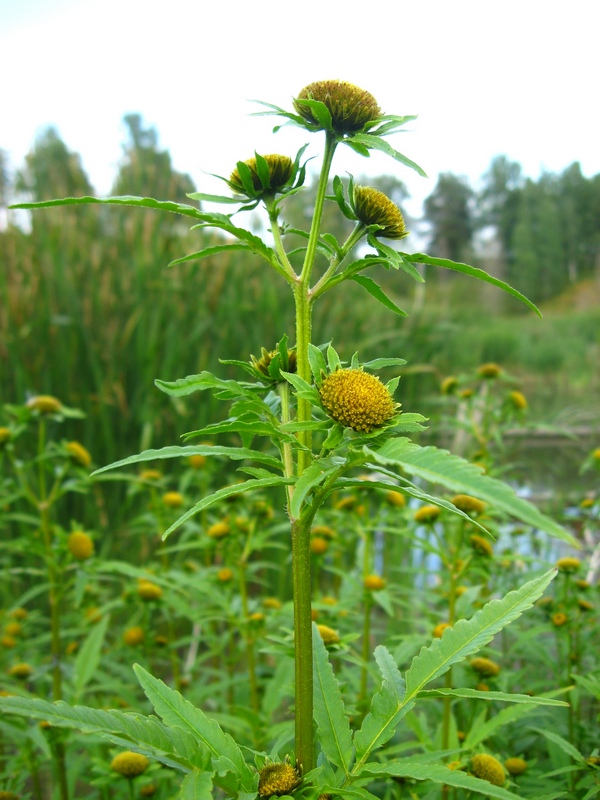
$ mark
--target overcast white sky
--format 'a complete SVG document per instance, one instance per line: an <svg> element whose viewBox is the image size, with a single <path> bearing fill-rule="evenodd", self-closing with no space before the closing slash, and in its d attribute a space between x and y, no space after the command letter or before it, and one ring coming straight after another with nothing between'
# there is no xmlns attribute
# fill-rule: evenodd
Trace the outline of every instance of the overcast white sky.
<svg viewBox="0 0 600 800"><path fill-rule="evenodd" d="M291 108L291 97L310 81L333 78L350 81L373 93L386 113L419 115L408 131L390 141L424 168L431 178L423 179L377 153L368 160L349 152L336 162L336 171L375 175L390 171L406 181L416 200L432 191L439 171L465 175L475 184L495 155L503 153L522 164L526 174L536 178L542 169L558 172L577 159L588 177L600 171L600 112L598 102L598 54L599 7L589 0L572 0L568 3L534 0L375 0L371 3L331 0L273 1L135 0L0 0L0 67L3 78L0 147L8 152L12 167L19 167L40 129L54 124L69 148L79 153L97 193L108 194L122 151L124 113L137 112L158 130L161 147L170 149L176 169L190 173L200 191L223 190L202 172L229 173L237 160L250 157L254 151L294 153L308 136L289 128L272 137L272 119L251 117L253 97ZM311 155L320 150L322 138L312 135Z"/></svg>

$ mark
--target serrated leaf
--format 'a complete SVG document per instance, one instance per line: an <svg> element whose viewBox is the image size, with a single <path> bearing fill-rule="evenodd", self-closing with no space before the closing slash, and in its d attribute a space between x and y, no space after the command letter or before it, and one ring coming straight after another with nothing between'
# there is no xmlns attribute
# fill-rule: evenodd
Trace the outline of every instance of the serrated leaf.
<svg viewBox="0 0 600 800"><path fill-rule="evenodd" d="M73 669L73 701L76 702L80 699L84 689L93 676L99 664L102 648L110 620L110 616L106 615L95 625L79 650L76 657Z"/></svg>
<svg viewBox="0 0 600 800"><path fill-rule="evenodd" d="M568 707L569 703L563 701L555 700L545 696L534 696L515 693L514 694L497 691L480 691L475 689L465 688L459 688L455 689L447 688L424 690L419 692L418 697L453 697L467 699L476 699L490 701L508 702L516 704L524 704L538 706L557 706Z"/></svg>
<svg viewBox="0 0 600 800"><path fill-rule="evenodd" d="M389 729L396 726L398 722L413 706L417 697L427 684L444 674L453 664L463 660L483 647L501 630L517 618L538 599L556 574L556 570L551 570L542 576L532 580L519 589L508 593L504 598L492 600L469 620L460 620L451 628L446 629L440 639L436 639L427 647L423 647L405 674L406 692L401 703L396 707L392 707L387 715L380 718L377 726L371 726L370 741L361 740L361 756L357 760L357 770L361 769L363 763L382 740L385 741Z"/></svg>
<svg viewBox="0 0 600 800"><path fill-rule="evenodd" d="M503 788L496 786L485 780L474 777L459 770L452 770L445 766L433 764L420 764L406 759L383 764L367 764L361 772L361 778L367 775L371 775L375 778L384 776L409 778L420 781L429 781L440 784L466 789L497 800L522 800L521 796Z"/></svg>
<svg viewBox="0 0 600 800"><path fill-rule="evenodd" d="M303 472L296 482L292 502L291 501L290 511L293 518L298 518L300 514L305 498L312 489L323 483L326 478L339 469L340 464L331 464L330 460L314 460Z"/></svg>
<svg viewBox="0 0 600 800"><path fill-rule="evenodd" d="M280 426L277 426L267 420L251 419L237 419L234 418L215 423L193 432L193 436L215 435L221 433L229 433L250 434L253 436L260 436L273 437L290 442L296 442L295 437L285 433ZM248 452L255 452L251 450Z"/></svg>
<svg viewBox="0 0 600 800"><path fill-rule="evenodd" d="M464 748L471 749L493 736L499 729L508 724L512 723L537 709L539 705L551 703L566 706L569 704L562 701L553 701L548 698L542 697L530 698L537 701L534 705L526 703L526 701L520 700L515 704L496 712L490 719L485 719L485 713L479 724L471 726L468 734L463 744ZM550 694L557 694L564 693L565 689L560 689Z"/></svg>
<svg viewBox="0 0 600 800"><path fill-rule="evenodd" d="M168 265L170 267L186 262L200 260L207 257L225 252L240 251L247 251L250 249L248 245L243 243L239 243L237 244L217 245L205 248L199 251L187 255L171 261Z"/></svg>
<svg viewBox="0 0 600 800"><path fill-rule="evenodd" d="M353 136L351 140L352 144L359 144L369 149L373 149L378 150L391 157L395 160L412 169L423 177L428 177L423 169L410 159L397 151L386 141L373 134L367 133L360 133Z"/></svg>
<svg viewBox="0 0 600 800"><path fill-rule="evenodd" d="M361 759L367 751L371 752L381 746L393 736L395 732L394 718L397 711L401 708L405 692L405 682L390 652L383 646L378 646L373 653L380 670L383 680L381 688L372 698L370 710L364 719L361 728L355 733L354 738L357 759Z"/></svg>
<svg viewBox="0 0 600 800"><path fill-rule="evenodd" d="M293 484L294 479L281 476L276 476L272 478L251 479L247 481L223 488L203 498L190 509L189 509L174 522L165 532L162 537L163 541L174 531L189 519L201 511L220 501L232 496L257 489L289 485Z"/></svg>
<svg viewBox="0 0 600 800"><path fill-rule="evenodd" d="M202 772L195 770L184 777L178 797L181 800L213 800L212 790L213 784L211 772Z"/></svg>
<svg viewBox="0 0 600 800"><path fill-rule="evenodd" d="M363 367L370 369L377 370L385 367L394 366L403 366L408 362L404 359L400 358L377 358L363 363ZM426 419L423 416L422 419Z"/></svg>
<svg viewBox="0 0 600 800"><path fill-rule="evenodd" d="M213 762L225 757L229 760L235 772L239 786L246 791L252 791L256 783L256 777L245 762L242 752L231 736L223 731L215 721L210 719L199 709L186 700L176 691L169 688L161 681L136 664L134 670L143 690L153 706L155 711L163 720L167 726L179 728L196 737L198 742L210 752Z"/></svg>
<svg viewBox="0 0 600 800"><path fill-rule="evenodd" d="M118 196L106 198L97 198L88 196L77 198L66 198L28 203L14 204L11 208L31 209L48 207L72 205L99 204L109 205L132 206L166 211L192 217L198 219L202 219L202 212L196 207L169 201L160 201L153 198L147 198L132 196Z"/></svg>
<svg viewBox="0 0 600 800"><path fill-rule="evenodd" d="M314 718L319 731L319 741L323 751L331 763L342 768L348 776L354 752L350 727L338 683L333 673L326 648L315 624L313 622L313 659L314 681Z"/></svg>
<svg viewBox="0 0 600 800"><path fill-rule="evenodd" d="M202 455L208 457L222 457L234 460L249 460L267 464L275 468L282 468L281 462L272 455L248 448L240 447L230 447L218 445L200 445L196 446L170 446L163 448L146 450L139 454L133 455L98 469L92 475L100 474L110 470L136 463L171 458L187 458L193 455Z"/></svg>
<svg viewBox="0 0 600 800"><path fill-rule="evenodd" d="M435 640L427 647L423 648L413 661L405 676L407 698L415 696L429 683L446 672L451 666L478 651L489 642L501 630L516 619L540 597L557 573L554 569L524 584L521 588L510 592L501 599L494 599L488 603L469 620L458 620L453 627L445 630L441 638Z"/></svg>
<svg viewBox="0 0 600 800"><path fill-rule="evenodd" d="M231 380L222 380L206 370L201 373L196 375L192 375L173 381L167 381L156 379L155 384L160 390L171 396L178 397L186 396L197 391L204 391L212 389L219 389L229 393L229 398L237 397L252 396L252 393L237 381Z"/></svg>
<svg viewBox="0 0 600 800"><path fill-rule="evenodd" d="M396 305L373 279L363 275L353 275L350 279L361 286L373 297L380 303L389 310L401 316L408 316L407 312L403 311L400 307Z"/></svg>
<svg viewBox="0 0 600 800"><path fill-rule="evenodd" d="M181 729L171 730L157 720L149 718L139 714L127 713L115 710L103 711L82 706L71 706L62 701L52 703L36 698L8 697L0 699L0 709L4 713L48 721L54 726L73 729L96 735L122 748L134 750L171 767L188 773L195 767L202 769L206 768L206 758L196 739Z"/></svg>
<svg viewBox="0 0 600 800"><path fill-rule="evenodd" d="M474 496L488 503L491 507L515 517L524 522L548 533L578 548L579 544L567 531L528 502L518 497L511 487L483 473L482 468L446 451L432 446L422 447L404 437L388 440L377 450L365 449L379 464L396 464L409 474L418 476L434 484L439 484L454 491Z"/></svg>
<svg viewBox="0 0 600 800"><path fill-rule="evenodd" d="M490 275L483 270L460 262L455 262L448 259L432 257L426 254L420 253L402 255L411 262L422 263L449 269L474 277L491 284L499 288L518 299L526 305L539 316L542 316L538 308L521 293L503 281Z"/></svg>
<svg viewBox="0 0 600 800"><path fill-rule="evenodd" d="M582 764L585 763L585 759L578 749L571 744L568 740L554 732L539 728L533 728L531 729L542 735L550 741L557 745L564 753L572 758L578 763Z"/></svg>

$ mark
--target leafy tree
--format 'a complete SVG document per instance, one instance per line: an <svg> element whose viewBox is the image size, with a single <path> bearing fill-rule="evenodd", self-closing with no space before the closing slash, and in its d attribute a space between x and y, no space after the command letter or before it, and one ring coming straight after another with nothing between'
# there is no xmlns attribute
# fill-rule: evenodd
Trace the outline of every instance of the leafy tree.
<svg viewBox="0 0 600 800"><path fill-rule="evenodd" d="M54 127L48 127L36 140L34 148L26 157L25 168L17 174L16 191L29 193L37 202L55 196L58 191L65 196L75 196L88 195L94 191L82 167L79 155L69 151Z"/></svg>
<svg viewBox="0 0 600 800"><path fill-rule="evenodd" d="M465 178L448 173L441 173L434 191L425 199L425 217L431 226L430 249L434 255L456 261L464 261L468 255L474 231L474 220L473 209L474 193Z"/></svg>

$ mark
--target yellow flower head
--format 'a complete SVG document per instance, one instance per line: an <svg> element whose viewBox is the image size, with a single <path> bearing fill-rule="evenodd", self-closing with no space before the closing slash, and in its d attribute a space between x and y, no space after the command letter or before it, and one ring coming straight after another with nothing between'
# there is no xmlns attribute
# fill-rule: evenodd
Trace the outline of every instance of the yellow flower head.
<svg viewBox="0 0 600 800"><path fill-rule="evenodd" d="M75 559L82 561L86 560L92 556L94 552L94 543L91 537L86 533L82 531L74 531L69 536L67 540L67 545L69 550Z"/></svg>
<svg viewBox="0 0 600 800"><path fill-rule="evenodd" d="M174 509L178 508L183 504L184 500L182 494L176 491L169 491L164 494L162 498L163 504L170 508Z"/></svg>
<svg viewBox="0 0 600 800"><path fill-rule="evenodd" d="M11 791L1 790L0 791L0 800L20 800L20 799L19 795Z"/></svg>
<svg viewBox="0 0 600 800"><path fill-rule="evenodd" d="M143 774L150 765L149 759L144 755L130 751L126 751L119 754L112 760L111 765L112 770L127 778L131 779Z"/></svg>
<svg viewBox="0 0 600 800"><path fill-rule="evenodd" d="M278 598L274 597L268 597L263 600L263 607L274 610L278 610L282 607L282 603Z"/></svg>
<svg viewBox="0 0 600 800"><path fill-rule="evenodd" d="M581 566L581 562L578 558L574 557L563 557L557 561L555 565L557 569L561 572L568 573L573 573L578 571Z"/></svg>
<svg viewBox="0 0 600 800"><path fill-rule="evenodd" d="M420 524L426 524L435 522L440 514L440 508L433 505L425 505L416 511L414 515L414 520Z"/></svg>
<svg viewBox="0 0 600 800"><path fill-rule="evenodd" d="M325 625L317 625L318 631L325 645L327 646L335 644L338 644L340 640L338 632L331 628Z"/></svg>
<svg viewBox="0 0 600 800"><path fill-rule="evenodd" d="M73 461L85 468L89 467L91 463L91 456L88 450L78 442L73 441L66 444L66 449Z"/></svg>
<svg viewBox="0 0 600 800"><path fill-rule="evenodd" d="M159 470L153 469L147 469L140 472L139 477L141 480L150 481L156 481L161 479L162 474Z"/></svg>
<svg viewBox="0 0 600 800"><path fill-rule="evenodd" d="M377 377L358 369L339 369L324 378L319 392L322 405L329 416L335 421L358 432L369 433L391 421L398 411L399 406L395 403L388 389Z"/></svg>
<svg viewBox="0 0 600 800"><path fill-rule="evenodd" d="M312 538L310 542L310 550L313 554L317 555L321 555L325 553L329 548L329 544L328 540L318 536Z"/></svg>
<svg viewBox="0 0 600 800"><path fill-rule="evenodd" d="M25 680L30 677L33 673L33 668L27 663L22 662L15 664L9 668L8 673L10 676L16 678L20 680Z"/></svg>
<svg viewBox="0 0 600 800"><path fill-rule="evenodd" d="M380 576L376 574L372 574L367 576L364 580L364 587L368 590L375 591L384 590L386 583L385 579Z"/></svg>
<svg viewBox="0 0 600 800"><path fill-rule="evenodd" d="M525 760L519 757L512 757L507 759L504 763L506 770L513 776L519 775L523 773L527 768L527 764Z"/></svg>
<svg viewBox="0 0 600 800"><path fill-rule="evenodd" d="M326 525L316 525L311 528L311 536L317 536L322 537L328 539L332 539L336 538L336 532L330 527Z"/></svg>
<svg viewBox="0 0 600 800"><path fill-rule="evenodd" d="M0 427L0 446L4 444L10 439L11 433L10 429L6 427Z"/></svg>
<svg viewBox="0 0 600 800"><path fill-rule="evenodd" d="M488 557L493 557L493 549L492 545L489 540L481 536L475 534L470 537L470 542L471 546L475 551L481 555Z"/></svg>
<svg viewBox="0 0 600 800"><path fill-rule="evenodd" d="M26 609L21 607L17 607L10 612L9 615L12 619L23 620L28 617L29 613Z"/></svg>
<svg viewBox="0 0 600 800"><path fill-rule="evenodd" d="M138 583L137 593L140 598L145 601L154 601L158 600L162 597L163 591L160 586L146 579L140 579Z"/></svg>
<svg viewBox="0 0 600 800"><path fill-rule="evenodd" d="M477 371L478 376L487 379L491 379L496 378L500 375L501 369L497 364L493 363L485 363L480 366Z"/></svg>
<svg viewBox="0 0 600 800"><path fill-rule="evenodd" d="M476 672L483 676L488 677L498 676L500 669L500 665L490 659L483 657L478 657L471 660L470 665Z"/></svg>
<svg viewBox="0 0 600 800"><path fill-rule="evenodd" d="M123 640L126 645L131 646L136 646L142 643L144 639L144 631L142 627L138 626L134 626L125 630L123 636Z"/></svg>
<svg viewBox="0 0 600 800"><path fill-rule="evenodd" d="M390 490L385 493L385 498L388 504L400 508L406 507L406 499L404 494L400 492L394 490Z"/></svg>
<svg viewBox="0 0 600 800"><path fill-rule="evenodd" d="M600 462L600 448L597 448L592 451L591 455L593 460L597 462Z"/></svg>
<svg viewBox="0 0 600 800"><path fill-rule="evenodd" d="M481 514L485 509L487 504L484 502L474 497L463 494L457 494L450 500L457 508L465 513L477 515Z"/></svg>
<svg viewBox="0 0 600 800"><path fill-rule="evenodd" d="M189 466L194 469L201 469L205 465L206 461L206 456L200 454L196 454L190 456L188 460Z"/></svg>
<svg viewBox="0 0 600 800"><path fill-rule="evenodd" d="M383 192L371 187L355 186L353 195L354 211L359 221L366 226L373 225L381 225L381 229L376 231L374 235L390 239L402 239L408 235L403 216L399 208Z"/></svg>
<svg viewBox="0 0 600 800"><path fill-rule="evenodd" d="M264 186L259 173L256 157L243 162L248 168L253 188L255 192L260 194L265 193L273 194L285 187L292 176L294 167L292 159L287 156L276 154L262 156L266 163L269 175L268 186ZM229 184L233 191L238 194L247 194L237 166L230 175Z"/></svg>
<svg viewBox="0 0 600 800"><path fill-rule="evenodd" d="M206 532L208 537L215 539L220 539L226 536L230 533L230 528L229 523L224 521L219 522L215 523L208 528Z"/></svg>
<svg viewBox="0 0 600 800"><path fill-rule="evenodd" d="M436 638L441 638L445 630L452 627L450 623L442 622L437 624L433 630L433 636Z"/></svg>
<svg viewBox="0 0 600 800"><path fill-rule="evenodd" d="M589 600L582 598L578 598L577 603L579 607L583 611L591 611L594 609L594 605Z"/></svg>
<svg viewBox="0 0 600 800"><path fill-rule="evenodd" d="M301 784L301 775L299 769L291 764L288 761L276 763L268 763L261 769L259 773L258 794L260 798L268 798L274 796L290 795Z"/></svg>
<svg viewBox="0 0 600 800"><path fill-rule="evenodd" d="M5 649L11 649L15 647L17 643L16 639L10 635L3 635L0 639L0 646Z"/></svg>
<svg viewBox="0 0 600 800"><path fill-rule="evenodd" d="M567 615L563 612L557 612L551 616L551 621L555 627L560 627L564 625L568 621Z"/></svg>
<svg viewBox="0 0 600 800"><path fill-rule="evenodd" d="M505 782L505 774L502 764L495 758L488 754L483 753L474 755L471 760L471 772L476 777L487 781L493 785L502 787Z"/></svg>
<svg viewBox="0 0 600 800"><path fill-rule="evenodd" d="M379 118L382 112L375 98L368 92L350 83L336 80L314 82L303 88L294 101L294 106L299 115L307 122L323 130L322 124L309 105L303 102L308 100L319 101L325 105L331 116L333 132L342 135L354 133L362 129L366 124Z"/></svg>
<svg viewBox="0 0 600 800"><path fill-rule="evenodd" d="M22 627L20 623L15 621L16 622L10 622L6 624L5 629L5 633L11 636L18 636L22 631Z"/></svg>
<svg viewBox="0 0 600 800"><path fill-rule="evenodd" d="M445 395L449 395L454 393L458 386L458 379L454 376L447 376L442 382L440 387L441 393Z"/></svg>
<svg viewBox="0 0 600 800"><path fill-rule="evenodd" d="M221 582L225 583L231 581L233 578L233 571L229 568L220 568L217 573L217 579Z"/></svg>
<svg viewBox="0 0 600 800"><path fill-rule="evenodd" d="M56 413L63 407L59 399L49 395L40 395L31 398L26 402L27 407L42 414L49 414Z"/></svg>
<svg viewBox="0 0 600 800"><path fill-rule="evenodd" d="M508 398L510 402L514 409L521 411L527 410L528 404L527 399L523 393L517 390L515 390L510 392Z"/></svg>

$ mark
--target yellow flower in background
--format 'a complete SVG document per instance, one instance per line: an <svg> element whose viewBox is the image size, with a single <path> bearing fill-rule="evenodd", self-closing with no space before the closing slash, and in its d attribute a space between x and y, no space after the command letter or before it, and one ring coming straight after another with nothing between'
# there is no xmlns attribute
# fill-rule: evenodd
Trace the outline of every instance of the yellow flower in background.
<svg viewBox="0 0 600 800"><path fill-rule="evenodd" d="M319 624L317 628L321 638L326 646L336 644L338 644L340 640L338 632L331 628L325 625Z"/></svg>
<svg viewBox="0 0 600 800"><path fill-rule="evenodd" d="M144 773L150 765L149 759L144 755L130 751L126 751L119 754L112 759L111 766L112 770L129 779L134 778Z"/></svg>
<svg viewBox="0 0 600 800"><path fill-rule="evenodd" d="M162 498L163 504L170 508L178 508L183 505L184 499L182 494L176 491L169 491L164 494Z"/></svg>
<svg viewBox="0 0 600 800"><path fill-rule="evenodd" d="M43 414L57 413L61 409L62 405L61 401L56 398L56 397L48 395L41 395L30 398L25 405L31 409Z"/></svg>
<svg viewBox="0 0 600 800"><path fill-rule="evenodd" d="M426 505L417 510L414 514L414 519L417 523L426 524L434 522L439 516L441 512L439 507L432 505Z"/></svg>
<svg viewBox="0 0 600 800"><path fill-rule="evenodd" d="M67 540L67 547L75 559L81 561L87 560L89 558L94 554L94 543L91 537L86 533L82 531L74 531L69 536Z"/></svg>
<svg viewBox="0 0 600 800"><path fill-rule="evenodd" d="M66 444L66 449L74 462L85 468L89 467L92 460L89 451L77 441L73 441Z"/></svg>

